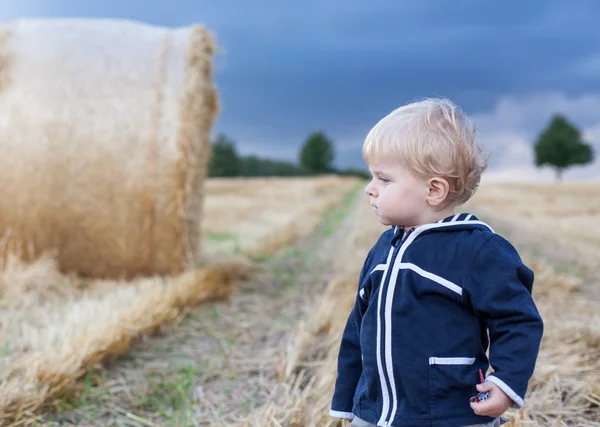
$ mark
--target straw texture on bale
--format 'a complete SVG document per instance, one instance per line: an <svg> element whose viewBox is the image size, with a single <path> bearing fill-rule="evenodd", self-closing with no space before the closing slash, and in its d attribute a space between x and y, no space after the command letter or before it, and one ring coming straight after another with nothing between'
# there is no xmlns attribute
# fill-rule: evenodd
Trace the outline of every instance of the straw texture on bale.
<svg viewBox="0 0 600 427"><path fill-rule="evenodd" d="M212 81L212 61L215 48L211 35L200 25L170 29L130 21L65 19L61 20L19 20L0 26L0 181L4 190L0 201L0 235L4 251L33 260L46 250L55 253L61 269L95 277L128 277L153 274L176 274L193 267L199 251L206 165L210 154L209 134L218 109L217 93Z"/></svg>

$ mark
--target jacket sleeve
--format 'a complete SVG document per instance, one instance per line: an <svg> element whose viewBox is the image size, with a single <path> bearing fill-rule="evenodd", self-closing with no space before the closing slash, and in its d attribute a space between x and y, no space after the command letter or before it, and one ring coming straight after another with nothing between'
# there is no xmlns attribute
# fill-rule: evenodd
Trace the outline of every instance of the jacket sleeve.
<svg viewBox="0 0 600 427"><path fill-rule="evenodd" d="M342 336L338 358L337 375L330 413L334 417L350 419L354 418L352 411L353 403L353 399L358 382L362 373L362 354L360 346L360 327L363 314L366 309L366 299L361 296L361 285L368 270L373 249L370 251L361 271L359 281L359 286L354 306L351 311Z"/></svg>
<svg viewBox="0 0 600 427"><path fill-rule="evenodd" d="M490 337L490 363L494 371L486 380L494 383L506 393L514 402L512 406L522 407L529 380L533 374L543 333L543 322L532 297L534 275L533 271L524 265L514 247L507 240L495 234L483 246L474 259L469 273L466 278L463 291L466 290L471 304L477 313L486 321Z"/></svg>

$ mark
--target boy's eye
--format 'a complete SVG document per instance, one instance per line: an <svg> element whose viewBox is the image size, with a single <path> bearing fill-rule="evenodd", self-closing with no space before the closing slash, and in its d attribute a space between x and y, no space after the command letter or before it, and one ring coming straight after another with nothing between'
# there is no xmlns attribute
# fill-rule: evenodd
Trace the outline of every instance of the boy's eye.
<svg viewBox="0 0 600 427"><path fill-rule="evenodd" d="M382 182L385 183L389 183L389 180L381 177L377 178Z"/></svg>

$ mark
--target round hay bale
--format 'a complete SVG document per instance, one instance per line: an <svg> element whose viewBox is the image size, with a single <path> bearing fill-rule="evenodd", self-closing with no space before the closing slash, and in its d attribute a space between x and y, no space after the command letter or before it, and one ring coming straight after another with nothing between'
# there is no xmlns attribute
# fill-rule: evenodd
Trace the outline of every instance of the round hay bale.
<svg viewBox="0 0 600 427"><path fill-rule="evenodd" d="M200 223L202 218L204 181L210 152L209 134L218 110L217 93L212 81L213 39L207 30L199 26L172 29L123 20L62 19L58 20L19 20L0 26L0 253L18 253L27 260L50 250L54 251L61 269L93 277L123 277L178 273L194 266L200 247Z"/></svg>

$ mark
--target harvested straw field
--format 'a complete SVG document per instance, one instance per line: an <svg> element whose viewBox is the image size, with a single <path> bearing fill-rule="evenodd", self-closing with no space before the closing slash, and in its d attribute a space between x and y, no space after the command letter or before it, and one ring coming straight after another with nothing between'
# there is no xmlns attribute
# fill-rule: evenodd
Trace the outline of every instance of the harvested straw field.
<svg viewBox="0 0 600 427"><path fill-rule="evenodd" d="M537 279L533 293L545 322L545 333L535 374L531 380L525 407L520 410L510 409L507 414L512 420L507 427L536 426L600 426L600 316L598 292L599 282L597 276L586 276L560 263L563 258L556 259L530 252L535 246L536 233L532 230L530 237L534 240L521 248L524 259L534 269ZM352 248L341 261L342 268L335 271L323 295L315 300L313 313L295 329L293 345L286 347L285 357L279 364L279 374L283 381L273 399L251 414L245 421L247 425L333 426L341 424L328 416L331 394L335 379L338 346L347 315L354 302L358 272L356 265L366 253L380 230L376 227L355 227L349 235L347 247ZM549 186L535 185L510 186L500 184L485 186L470 205L472 211L494 212L498 214L511 214L511 218L502 222L504 228L524 222L526 227L518 226L521 233L539 223L531 221L530 215L543 217L547 226L555 225L556 215L551 212L563 212L559 220L570 222L569 230L574 236L586 234L588 221L578 221L582 215L597 215L598 186L572 185L551 199ZM368 224L370 211L364 203L357 224ZM546 198L554 201L554 205L533 204L540 192L546 192ZM597 245L590 258L600 261ZM572 250L565 238L563 250ZM510 206L498 203L498 199L511 202ZM527 231L521 238L527 239Z"/></svg>
<svg viewBox="0 0 600 427"><path fill-rule="evenodd" d="M259 178L250 180L224 179L210 179L206 186L207 198L205 204L206 220L203 224L202 232L205 237L204 247L206 256L210 258L230 253L242 253L257 256L270 253L277 248L292 243L299 237L312 230L325 211L329 209L339 200L340 194L344 194L356 184L356 180L331 176L316 179L308 178L282 179L272 178Z"/></svg>
<svg viewBox="0 0 600 427"><path fill-rule="evenodd" d="M384 228L375 221L369 205L356 191L362 183L343 198L334 200L332 209L305 236L298 236L269 257L253 259L252 273L237 281L236 289L228 300L192 309L184 309L171 326L158 328L158 336L150 336L136 343L127 354L108 364L106 369L92 369L76 387L74 396L57 401L50 412L39 419L45 425L66 425L299 426L342 426L327 414L336 373L336 358L342 330L355 297L357 276L364 256ZM539 249L534 231L522 226L527 220L516 208L502 207L512 212L509 220L501 216L485 218L500 232L518 229L517 245L524 259L535 271L534 297L545 321L545 333L539 358L523 410L510 409L507 414L512 420L507 427L552 426L600 426L600 321L597 276L587 276L586 270L573 268L553 252ZM266 207L265 199L248 195L266 192L246 187L246 181L215 181L208 182L208 194L219 194L224 203L220 212L216 205L207 210L216 223L205 225L206 248L211 244L210 233L231 233L238 227L243 231L254 220L260 229L261 216L247 206ZM510 199L515 193L512 187L483 186L469 208L473 212L489 212L486 191L525 205L523 199ZM320 185L309 180L294 184L288 180L255 180L262 184L269 181L280 199L294 185L317 192ZM311 201L309 197L297 198L288 192L289 207L281 200L271 206L274 211L295 211L302 216L279 222L284 228L304 217L304 210L297 207L298 200ZM226 231L218 225L219 216L231 214L233 205L250 214ZM569 208L583 210L589 193L575 185L568 200ZM214 249L207 249L208 255L220 253L235 256L239 251L229 252L221 240L213 238ZM571 223L573 234L582 233L576 220ZM355 184L342 183L338 195ZM535 196L523 191L523 198L531 201ZM265 230L261 237L275 232ZM252 243L240 236L238 241Z"/></svg>
<svg viewBox="0 0 600 427"><path fill-rule="evenodd" d="M14 253L30 261L46 251L55 252L60 271L76 271L86 276L112 279L153 274L177 274L193 266L200 249L203 191L206 163L210 155L209 134L218 109L216 90L212 81L213 39L206 29L197 26L172 29L128 21L67 19L63 20L18 20L0 27L0 177L4 189L0 203L0 235L5 254Z"/></svg>
<svg viewBox="0 0 600 427"><path fill-rule="evenodd" d="M4 353L0 360L0 426L12 421L29 423L49 408L57 408L69 401L81 390L81 378L91 371L102 371L102 366L116 359L142 337L154 334L166 325L178 322L185 311L206 302L227 299L234 293L235 282L252 275L256 268L249 259L236 252L223 252L207 232L203 245L208 253L219 253L224 256L203 267L172 277L152 277L123 281L85 278L61 272L55 259L45 256L28 263L14 256L6 256L0 270L0 345ZM356 180L326 177L309 180L282 180L273 185L275 198L270 204L256 197L252 198L253 204L248 205L245 194L265 193L266 180L239 180L235 182L208 182L208 200L217 195L225 200L220 210L208 210L206 224L220 224L233 206L244 206L238 211L239 219L246 210L252 213L232 225L228 232L237 232L248 226L244 221L255 221L260 231L252 236L264 244L244 246L248 251L255 247L257 258L264 259L292 241L312 232L323 215L342 200L345 194L356 194ZM294 228L293 239L275 239L278 234L289 236L288 228ZM303 202L302 208L283 211L285 206L295 206ZM267 221L263 218L275 218L279 212L279 221ZM295 189L299 191L284 191L280 188ZM200 330L201 338L207 338Z"/></svg>
<svg viewBox="0 0 600 427"><path fill-rule="evenodd" d="M0 422L31 420L44 406L69 393L75 382L90 369L110 360L127 351L132 341L140 335L151 333L164 323L174 320L184 307L190 307L208 301L226 298L232 293L234 280L246 273L245 265L230 264L189 272L171 279L152 278L135 280L130 282L102 281L87 281L62 275L57 269L55 260L41 259L27 265L12 259L3 267L0 277L0 289L2 296L0 307L0 340L4 354L0 361Z"/></svg>
<svg viewBox="0 0 600 427"><path fill-rule="evenodd" d="M484 182L480 190L469 205L476 204L483 216L494 222L513 238L525 245L535 246L535 252L541 252L554 259L558 258L565 264L571 264L575 267L587 270L594 270L599 267L600 253L600 182L582 183L531 183L525 184Z"/></svg>

